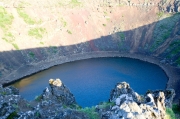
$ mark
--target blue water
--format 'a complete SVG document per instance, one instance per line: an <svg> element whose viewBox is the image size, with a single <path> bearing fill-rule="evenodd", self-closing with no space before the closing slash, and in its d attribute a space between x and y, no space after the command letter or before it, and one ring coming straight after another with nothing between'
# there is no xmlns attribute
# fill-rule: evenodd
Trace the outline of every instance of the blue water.
<svg viewBox="0 0 180 119"><path fill-rule="evenodd" d="M145 62L138 60L127 58L98 58L96 59L90 59L78 61L67 63L61 65L55 66L49 69L33 75L13 84L13 85L19 89L22 96L28 100L33 100L35 96L40 95L44 88L48 86L48 82L50 78L57 79L55 78L60 78L63 82L70 90L74 95L76 99L77 103L83 107L90 107L99 103L103 101L108 101L110 94L111 89L113 89L115 85L119 82L125 81L128 82L133 89L140 94L143 94L149 89L153 90L158 89L165 89L168 78L162 69L156 65Z"/></svg>

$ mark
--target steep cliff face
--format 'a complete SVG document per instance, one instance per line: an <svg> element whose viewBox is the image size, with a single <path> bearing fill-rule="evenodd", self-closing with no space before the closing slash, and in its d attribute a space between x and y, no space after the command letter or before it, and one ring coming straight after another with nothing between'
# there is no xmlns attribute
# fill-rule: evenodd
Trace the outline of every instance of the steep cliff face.
<svg viewBox="0 0 180 119"><path fill-rule="evenodd" d="M17 74L26 70L31 67L37 70L28 70L23 76L30 74L51 66L51 61L60 60L64 60L65 56L69 56L80 53L83 54L98 51L116 51L128 54L141 54L151 56L160 59L162 63L168 63L175 67L180 67L180 14L178 13L180 10L180 1L176 0L116 0L112 1L106 0L102 0L98 1L94 0L60 0L62 1L55 0L51 1L45 0L32 0L31 2L27 0L18 0L14 1L8 0L2 0L0 3L0 45L1 43L0 52L0 82L1 84L13 81L5 77L12 74L18 70ZM48 66L38 65L46 62L49 62ZM16 79L22 77L22 76L17 77L16 75L11 75Z"/></svg>

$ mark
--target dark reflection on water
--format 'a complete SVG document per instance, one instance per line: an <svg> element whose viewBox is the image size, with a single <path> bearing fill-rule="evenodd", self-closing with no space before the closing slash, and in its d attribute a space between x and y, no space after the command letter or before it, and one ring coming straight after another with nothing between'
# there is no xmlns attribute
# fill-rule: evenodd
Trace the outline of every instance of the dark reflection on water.
<svg viewBox="0 0 180 119"><path fill-rule="evenodd" d="M98 58L96 59L90 59L72 62L53 67L49 69L31 76L13 84L16 87L20 90L20 94L25 98L29 100L33 100L35 96L40 95L44 88L48 86L48 80L51 78L60 78L63 82L71 91L75 96L76 100L82 107L91 106L95 105L103 101L107 101L109 97L111 89L115 87L115 83L125 81L129 83L132 88L138 93L143 94L149 89L165 89L166 84L168 79L166 75L161 68L155 65L145 62L128 58Z"/></svg>

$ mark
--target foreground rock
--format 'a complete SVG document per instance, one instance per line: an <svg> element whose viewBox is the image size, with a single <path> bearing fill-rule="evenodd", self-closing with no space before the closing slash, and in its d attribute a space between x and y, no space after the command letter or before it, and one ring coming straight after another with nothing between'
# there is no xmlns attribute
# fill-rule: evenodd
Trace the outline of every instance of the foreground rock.
<svg viewBox="0 0 180 119"><path fill-rule="evenodd" d="M36 97L35 101L29 102L25 100L19 95L19 91L16 88L12 87L8 87L4 88L0 85L0 118L3 119L9 118L18 119L88 119L88 118L84 113L76 111L75 109L77 105L76 104L75 99L73 95L66 86L62 83L60 79L53 80L51 79L49 83L50 83L50 89L48 88L45 89L42 95Z"/></svg>
<svg viewBox="0 0 180 119"><path fill-rule="evenodd" d="M19 95L19 91L13 87L8 87L4 88L0 84L0 119L58 119L90 119L86 114L79 110L79 106L76 103L75 98L66 86L62 83L60 79L50 79L49 82L50 88L46 87L46 88L40 96L36 97L35 101L29 102L25 100ZM111 92L109 101L110 103L101 104L96 106L96 112L90 112L89 109L87 113L91 114L93 119L93 113L97 113L96 114L97 119L99 114L102 116L98 118L107 119L164 119L165 117L166 107L171 107L172 103L175 93L173 89L162 91L163 90L155 91L149 91L143 96L138 94L132 90L127 82L121 82L123 83L118 83L115 87Z"/></svg>
<svg viewBox="0 0 180 119"><path fill-rule="evenodd" d="M118 83L115 87L111 92L110 98L110 102L114 102L115 104L114 106L107 111L106 109L106 112L99 112L102 114L102 118L105 119L164 119L165 117L166 110L166 106L169 107L171 107L173 98L174 98L175 94L174 90L169 90L161 91L163 90L155 91L148 91L145 96L142 96L133 91L130 87L126 82L121 82L123 83Z"/></svg>

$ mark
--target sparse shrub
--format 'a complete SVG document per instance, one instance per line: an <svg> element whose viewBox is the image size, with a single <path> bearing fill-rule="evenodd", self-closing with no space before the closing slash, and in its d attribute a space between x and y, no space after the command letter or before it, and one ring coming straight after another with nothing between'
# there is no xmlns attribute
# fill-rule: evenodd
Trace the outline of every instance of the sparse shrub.
<svg viewBox="0 0 180 119"><path fill-rule="evenodd" d="M44 28L33 28L29 30L28 33L29 36L32 36L38 39L43 37L44 33L45 35L46 29Z"/></svg>
<svg viewBox="0 0 180 119"><path fill-rule="evenodd" d="M32 59L33 58L35 57L35 54L31 51L30 50L29 55Z"/></svg>
<svg viewBox="0 0 180 119"><path fill-rule="evenodd" d="M66 31L70 34L71 34L73 33L69 30Z"/></svg>

